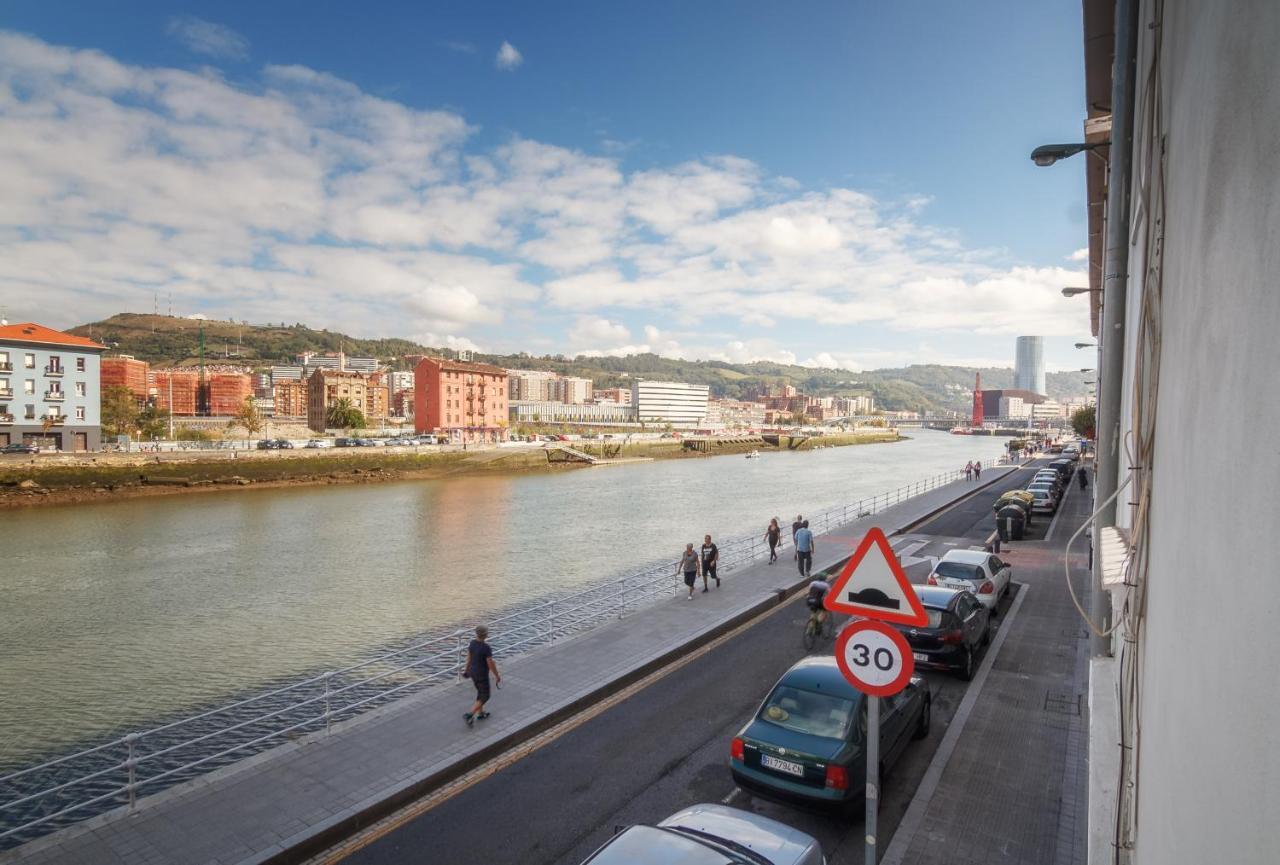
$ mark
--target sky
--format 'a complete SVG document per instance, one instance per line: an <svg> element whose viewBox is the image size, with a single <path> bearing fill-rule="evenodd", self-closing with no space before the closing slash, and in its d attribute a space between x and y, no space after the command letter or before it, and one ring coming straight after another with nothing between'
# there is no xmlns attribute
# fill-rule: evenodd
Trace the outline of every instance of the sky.
<svg viewBox="0 0 1280 865"><path fill-rule="evenodd" d="M64 328L121 312L168 312L258 323L298 322L364 337L397 336L445 347L538 354L657 354L738 362L763 359L856 370L920 363L1012 366L1015 335L1044 334L1049 369L1079 369L1082 359L1071 343L1087 338L1087 299L1061 297L1062 286L1086 284L1083 156L1043 170L1027 158L1038 143L1079 140L1084 113L1081 15L1078 0L991 2L554 2L87 2L45 1L0 8L0 315Z"/></svg>

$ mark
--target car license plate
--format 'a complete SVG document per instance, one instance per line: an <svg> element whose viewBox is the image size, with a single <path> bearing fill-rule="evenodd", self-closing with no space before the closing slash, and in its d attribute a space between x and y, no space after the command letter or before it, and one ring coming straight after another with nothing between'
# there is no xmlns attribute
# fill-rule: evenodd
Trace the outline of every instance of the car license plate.
<svg viewBox="0 0 1280 865"><path fill-rule="evenodd" d="M782 772L798 777L803 777L804 773L804 768L802 764L779 759L766 754L761 754L761 765L767 768Z"/></svg>
<svg viewBox="0 0 1280 865"><path fill-rule="evenodd" d="M914 660L922 662L928 662L929 658L927 654L916 652L912 653Z"/></svg>

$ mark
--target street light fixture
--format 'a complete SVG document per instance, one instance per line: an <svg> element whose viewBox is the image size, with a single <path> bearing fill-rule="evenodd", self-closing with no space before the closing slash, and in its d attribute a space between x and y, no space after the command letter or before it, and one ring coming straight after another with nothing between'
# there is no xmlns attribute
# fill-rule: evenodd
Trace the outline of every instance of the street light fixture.
<svg viewBox="0 0 1280 865"><path fill-rule="evenodd" d="M1080 371L1082 373L1092 372L1095 371L1095 368L1081 368Z"/></svg>
<svg viewBox="0 0 1280 865"><path fill-rule="evenodd" d="M1087 293L1100 292L1101 288L1077 287L1063 287L1062 292L1063 296L1070 297Z"/></svg>
<svg viewBox="0 0 1280 865"><path fill-rule="evenodd" d="M1039 146L1032 151L1031 156L1032 161L1038 166L1045 167L1051 166L1061 159L1068 158L1082 151L1092 151L1099 147L1109 146L1109 141L1093 143L1083 143L1051 144Z"/></svg>
<svg viewBox="0 0 1280 865"><path fill-rule="evenodd" d="M1082 349L1088 347L1095 347L1097 343L1091 342L1078 342L1074 344L1076 349Z"/></svg>

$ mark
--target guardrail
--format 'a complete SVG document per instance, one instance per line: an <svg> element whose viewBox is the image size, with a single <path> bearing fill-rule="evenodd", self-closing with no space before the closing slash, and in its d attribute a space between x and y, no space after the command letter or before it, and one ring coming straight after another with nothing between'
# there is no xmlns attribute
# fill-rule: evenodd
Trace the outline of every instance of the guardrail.
<svg viewBox="0 0 1280 865"><path fill-rule="evenodd" d="M460 679L471 630L458 628L343 668L329 671L43 763L0 776L0 828L0 849L15 846L49 831L123 804L135 810L139 793L157 791L272 746L280 740L319 731L417 689ZM683 588L675 561L658 563L618 579L553 598L493 620L489 625L493 649L507 656L551 643L623 616ZM845 505L829 508L807 518L816 535L960 479L964 472L952 471ZM719 570L726 571L747 565L768 553L763 533L729 539L720 544Z"/></svg>

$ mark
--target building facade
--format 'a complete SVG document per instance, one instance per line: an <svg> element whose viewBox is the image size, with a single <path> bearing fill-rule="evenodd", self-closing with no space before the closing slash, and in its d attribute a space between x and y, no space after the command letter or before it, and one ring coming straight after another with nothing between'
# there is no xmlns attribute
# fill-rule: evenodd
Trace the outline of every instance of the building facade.
<svg viewBox="0 0 1280 865"><path fill-rule="evenodd" d="M1016 340L1016 350L1014 380L1014 389L1020 389L1043 395L1047 394L1043 350L1043 336L1019 336Z"/></svg>
<svg viewBox="0 0 1280 865"><path fill-rule="evenodd" d="M368 377L363 374L319 367L307 380L308 405L307 414L307 424L312 431L324 433L328 427L328 410L340 400L347 400L352 407L364 413L369 400ZM366 413L366 424L370 420Z"/></svg>
<svg viewBox="0 0 1280 865"><path fill-rule="evenodd" d="M578 404L547 401L511 401L510 406L510 418L513 423L545 423L624 424L635 422L634 412L630 406L610 402Z"/></svg>
<svg viewBox="0 0 1280 865"><path fill-rule="evenodd" d="M670 424L679 428L696 428L704 424L708 409L709 386L675 382L640 380L633 385L632 400L639 421L646 423Z"/></svg>
<svg viewBox="0 0 1280 865"><path fill-rule="evenodd" d="M128 388L139 406L145 404L150 397L149 380L150 367L148 363L127 355L111 357L102 357L100 361L101 366L100 385L102 390L115 386Z"/></svg>
<svg viewBox="0 0 1280 865"><path fill-rule="evenodd" d="M430 357L422 359L415 369L414 427L416 432L442 434L457 442L495 442L507 440L510 421L508 391L510 375L507 370L487 364L462 362Z"/></svg>
<svg viewBox="0 0 1280 865"><path fill-rule="evenodd" d="M272 392L273 408L273 416L280 418L299 418L304 419L308 417L309 392L306 382L300 379L285 378L277 379L273 378Z"/></svg>
<svg viewBox="0 0 1280 865"><path fill-rule="evenodd" d="M608 388L594 390L594 399L598 401L603 400L611 401L621 405L631 405L632 393L631 389L627 388Z"/></svg>
<svg viewBox="0 0 1280 865"><path fill-rule="evenodd" d="M765 424L766 409L763 403L725 399L709 401L706 423L709 428L740 429L758 429Z"/></svg>
<svg viewBox="0 0 1280 865"><path fill-rule="evenodd" d="M199 379L199 372L191 369L166 368L151 370L149 390L158 407L175 416L196 416L201 406Z"/></svg>
<svg viewBox="0 0 1280 865"><path fill-rule="evenodd" d="M0 325L0 446L20 442L28 442L46 448L68 451L96 450L100 447L101 355L105 347L85 338L61 332L33 323Z"/></svg>
<svg viewBox="0 0 1280 865"><path fill-rule="evenodd" d="M590 379L574 377L559 377L550 382L550 400L572 404L583 404L591 401L593 394L593 383Z"/></svg>
<svg viewBox="0 0 1280 865"><path fill-rule="evenodd" d="M554 372L538 370L507 370L509 379L508 384L509 399L525 401L551 401L553 384L558 377Z"/></svg>

